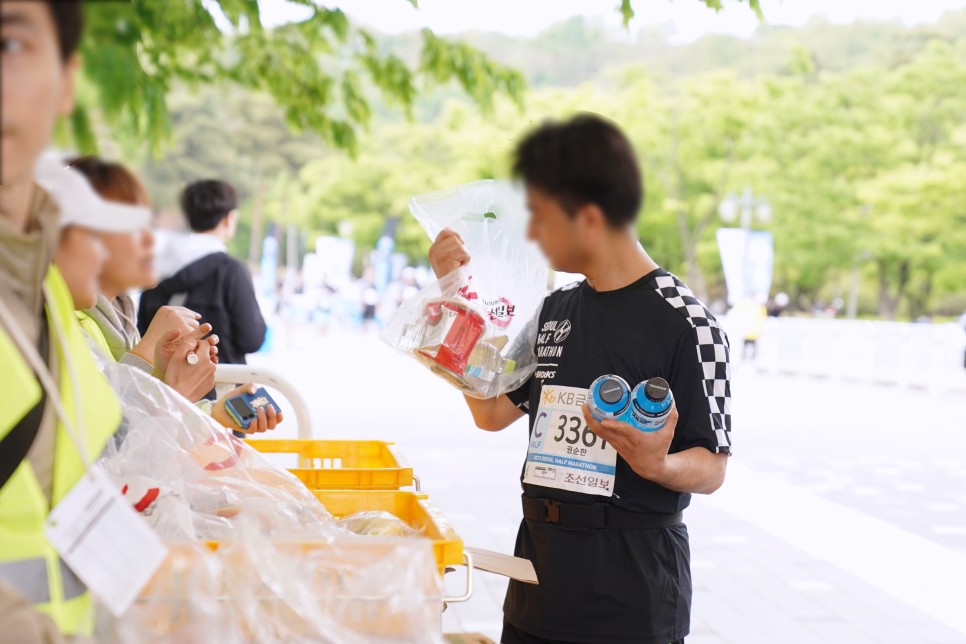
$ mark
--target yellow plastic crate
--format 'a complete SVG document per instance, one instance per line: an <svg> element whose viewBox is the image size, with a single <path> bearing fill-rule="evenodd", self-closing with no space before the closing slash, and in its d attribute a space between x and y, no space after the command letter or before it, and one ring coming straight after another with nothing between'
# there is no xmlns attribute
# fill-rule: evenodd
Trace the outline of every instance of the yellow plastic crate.
<svg viewBox="0 0 966 644"><path fill-rule="evenodd" d="M372 440L308 440L304 439L274 440L257 439L245 441L253 448L263 453L292 454L298 457L298 466L288 470L310 489L394 490L414 485L413 469L392 443Z"/></svg>
<svg viewBox="0 0 966 644"><path fill-rule="evenodd" d="M432 540L437 562L441 570L447 566L464 564L463 542L444 515L429 501L428 495L407 491L317 490L312 492L333 516L340 518L355 513L369 511L384 511L394 514L426 537Z"/></svg>

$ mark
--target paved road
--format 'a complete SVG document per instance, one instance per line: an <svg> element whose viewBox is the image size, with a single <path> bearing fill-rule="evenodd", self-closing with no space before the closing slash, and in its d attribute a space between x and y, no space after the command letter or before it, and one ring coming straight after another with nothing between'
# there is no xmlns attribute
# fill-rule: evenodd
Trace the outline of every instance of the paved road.
<svg viewBox="0 0 966 644"><path fill-rule="evenodd" d="M691 534L695 590L691 644L776 642L877 643L966 642L966 396L845 382L764 374L747 365L736 365L734 379L734 451L725 488L713 496L696 498L686 517ZM296 383L310 404L314 437L395 440L415 468L426 490L468 544L510 553L520 516L518 478L527 441L524 421L496 434L475 429L458 393L414 362L381 344L375 336L299 333L276 346L273 355L258 355L253 362L272 366ZM480 573L472 600L452 607L443 617L446 631L479 631L498 638L505 579ZM280 429L279 436L296 434L294 424ZM459 580L447 581L456 591Z"/></svg>

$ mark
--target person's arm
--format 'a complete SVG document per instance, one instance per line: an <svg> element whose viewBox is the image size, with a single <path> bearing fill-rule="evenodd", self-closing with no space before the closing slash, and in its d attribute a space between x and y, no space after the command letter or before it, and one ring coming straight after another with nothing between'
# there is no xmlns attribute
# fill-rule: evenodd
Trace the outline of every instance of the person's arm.
<svg viewBox="0 0 966 644"><path fill-rule="evenodd" d="M653 480L664 487L676 491L703 494L710 494L718 490L724 483L728 458L727 454L719 453L715 454L702 447L697 447L677 453L668 455L663 464L663 470L655 471Z"/></svg>
<svg viewBox="0 0 966 644"><path fill-rule="evenodd" d="M225 297L229 319L232 345L245 354L258 352L264 342L267 328L257 300L251 276L245 266L238 262L232 262L226 282L227 290Z"/></svg>
<svg viewBox="0 0 966 644"><path fill-rule="evenodd" d="M524 415L523 411L506 395L502 395L492 398L483 400L464 395L465 401L471 412L475 423L478 428L488 431L499 431L504 429Z"/></svg>
<svg viewBox="0 0 966 644"><path fill-rule="evenodd" d="M612 445L638 475L671 490L684 493L710 494L720 488L724 481L728 457L727 453L714 453L704 447L695 447L676 453L668 453L679 418L675 405L665 426L655 432L643 432L626 423L611 420L597 421L590 413L589 408L585 405L583 410L585 419L592 431Z"/></svg>
<svg viewBox="0 0 966 644"><path fill-rule="evenodd" d="M124 354L118 362L138 369L150 375L154 373L155 369L153 364L143 358L139 355L129 351Z"/></svg>
<svg viewBox="0 0 966 644"><path fill-rule="evenodd" d="M720 488L724 481L730 446L730 378L728 341L724 333L713 323L686 330L679 337L665 374L658 374L668 380L675 403L667 423L659 431L643 432L628 424L611 420L600 422L591 416L588 406L584 406L584 415L592 431L611 443L637 474L664 487L678 492L710 494Z"/></svg>

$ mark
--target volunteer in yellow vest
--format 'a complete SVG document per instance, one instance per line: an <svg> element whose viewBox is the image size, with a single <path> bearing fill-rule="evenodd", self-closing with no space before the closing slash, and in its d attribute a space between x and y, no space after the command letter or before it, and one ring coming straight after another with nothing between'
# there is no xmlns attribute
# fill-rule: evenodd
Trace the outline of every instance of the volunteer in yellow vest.
<svg viewBox="0 0 966 644"><path fill-rule="evenodd" d="M138 234L148 225L149 211L143 208L104 201L102 207L109 206L99 213L85 213L83 220L62 216L62 233L54 261L68 285L79 320L87 333L103 351L105 357L113 359L112 351L98 325L83 311L94 307L98 303L99 277L109 255L103 239L115 235ZM171 349L164 368L170 372L169 384L180 385L180 392L193 400L200 399L214 384L216 337L210 342L200 339L211 332L210 325L189 324L179 320L176 327L164 329L172 332L175 341L158 343ZM37 181L47 187L58 203L73 204L77 201L76 190L94 191L83 176L74 170L60 167L63 161L52 160ZM173 360L178 351L194 353L196 359L190 363L183 359ZM129 210L130 214L116 213L121 209ZM151 353L155 353L155 347L151 346Z"/></svg>
<svg viewBox="0 0 966 644"><path fill-rule="evenodd" d="M89 191L88 198L56 204L47 191L35 183L36 163L49 143L56 118L71 113L78 60L75 54L81 33L82 4L68 0L34 2L6 0L0 6L0 311L0 456L0 632L3 640L21 643L77 641L90 635L94 626L91 598L79 579L65 566L45 537L45 521L50 513L84 475L85 460L98 454L120 423L121 414L116 397L96 367L87 341L75 318L73 298L62 276L51 262L58 241L60 214L70 214L76 224L89 217L123 221L122 226L140 229L148 223L124 208L124 215ZM83 228L97 229L98 225L76 226L71 243L93 241ZM97 265L95 240L91 266Z"/></svg>
<svg viewBox="0 0 966 644"><path fill-rule="evenodd" d="M34 183L35 162L48 144L56 117L71 112L77 59L74 55L81 32L81 5L75 2L3 2L0 6L0 113L3 119L0 134L0 356L0 389L4 398L0 410L0 631L5 642L61 642L61 635L82 636L91 634L93 615L90 598L83 585L61 561L44 536L45 518L83 475L85 465L65 427L54 412L54 401L59 400L69 421L83 430L78 438L88 454L97 455L120 421L120 408L107 382L100 376L74 315L72 298L59 272L50 263L59 233L58 208L48 194ZM51 372L53 391L43 390L27 357L35 356L34 367Z"/></svg>
<svg viewBox="0 0 966 644"><path fill-rule="evenodd" d="M82 326L106 354L121 362L155 375L191 401L199 400L213 388L213 369L187 369L185 365L176 365L169 373L168 366L171 356L179 341L186 337L190 340L203 337L212 327L199 328L199 314L184 307L162 307L142 339L134 320L136 313L133 301L127 292L133 289L153 288L158 281L154 265L154 237L149 227L134 231L110 233L99 235L108 255L99 277L96 304L77 311ZM105 200L149 208L150 202L147 191L136 177L120 163L106 161L94 156L85 156L68 161L70 167L86 177L92 188ZM207 339L212 360L216 363L218 335L211 335Z"/></svg>
<svg viewBox="0 0 966 644"><path fill-rule="evenodd" d="M153 234L146 227L136 231L103 232L98 236L107 254L104 264L97 277L97 294L90 293L91 282L85 279L71 280L73 272L85 275L87 251L63 236L55 261L62 270L70 286L81 326L105 355L154 375L203 409L226 427L246 433L258 433L273 429L284 419L272 409L254 420L248 429L242 430L225 408L226 401L243 393L253 393L256 387L248 384L228 392L219 400L213 402L202 397L214 387L214 366L218 361L218 335L209 335L211 325L199 325L197 313L181 306L163 306L155 315L144 337L140 336L134 318L136 314L128 290L156 287ZM121 164L87 156L69 161L70 167L84 176L102 199L146 208L150 205L147 192L135 176ZM197 349L208 352L211 360L201 359L195 364L171 359L181 342L194 342L207 336Z"/></svg>
<svg viewBox="0 0 966 644"><path fill-rule="evenodd" d="M45 519L82 476L86 466L75 440L80 441L87 455L97 456L120 423L121 409L110 387L97 368L75 316L72 292L90 288L96 296L96 280L105 256L97 231L114 232L147 225L148 211L108 204L99 199L81 175L41 160L35 171L37 197L54 194L38 217L51 225L58 219L54 209L60 210L61 244L71 249L70 280L50 264L39 293L44 306L36 341L20 326L5 297L0 309L2 328L0 351L5 369L0 372L0 387L9 398L0 418L0 432L16 444L29 443L26 460L6 464L5 484L0 491L0 578L51 619L63 633L91 633L93 618L90 599L83 586L44 539ZM72 428L64 425L64 417L53 411L59 402ZM49 388L37 379L47 371L51 375Z"/></svg>
<svg viewBox="0 0 966 644"><path fill-rule="evenodd" d="M91 601L83 585L63 563L44 537L47 514L60 503L85 472L85 460L98 455L119 424L122 412L110 386L100 374L74 309L96 301L97 279L107 255L98 235L139 230L148 224L148 210L101 201L82 175L65 167L54 157L43 157L35 166L36 194L49 197L51 208L59 209L60 239L57 255L63 262L62 270L50 264L41 290L45 315L36 345L20 327L5 301L0 307L5 364L13 365L9 372L0 372L0 385L14 397L0 426L7 436L32 437L27 460L20 461L0 492L0 578L15 589L39 611L51 617L61 632L69 634L89 634L93 625ZM184 360L187 352L196 348L197 342L180 347L175 359Z"/></svg>
<svg viewBox="0 0 966 644"><path fill-rule="evenodd" d="M17 591L39 611L49 616L60 631L66 634L90 634L93 620L92 605L83 585L61 561L44 536L44 523L48 513L83 475L85 467L64 426L54 418L47 402L49 395L42 390L23 356L6 330L0 336L0 359L5 368L0 374L0 385L8 402L0 412L0 431L8 433L19 426L24 417L39 413L39 430L31 449L51 451L46 458L36 453L21 462L0 491L0 579ZM95 366L81 330L74 319L72 298L58 270L51 266L43 286L46 318L41 347L47 349L47 361L60 387L59 395L69 416L84 415L85 440L88 453L98 454L120 422L120 408L112 391ZM71 382L65 364L69 359L77 375L76 385ZM33 465L46 460L46 468ZM5 324L13 317L5 314Z"/></svg>

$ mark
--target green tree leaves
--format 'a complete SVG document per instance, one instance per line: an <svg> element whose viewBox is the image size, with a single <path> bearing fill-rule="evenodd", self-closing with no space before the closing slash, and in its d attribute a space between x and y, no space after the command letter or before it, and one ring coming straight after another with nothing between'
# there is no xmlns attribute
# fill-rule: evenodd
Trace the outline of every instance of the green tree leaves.
<svg viewBox="0 0 966 644"><path fill-rule="evenodd" d="M686 47L661 49L646 61L599 71L612 50L604 35L572 20L532 40L473 40L489 52L514 52L525 62L533 51L564 60L594 59L575 76L534 56L528 77L544 79L526 91L523 76L464 44L425 31L402 38L378 38L355 27L339 11L319 9L312 19L268 31L253 22L251 3L239 0L225 13L234 30L225 35L210 21L191 16L192 2L171 2L172 20L197 24L190 34L160 29L143 38L131 10L154 10L155 5L103 3L104 19L94 27L95 43L108 43L95 70L101 81L85 85L101 94L75 115L75 133L92 139L108 111L121 121L129 158L138 158L142 145L172 128L164 161L145 161L142 170L162 207L171 205L183 182L216 175L235 183L244 197L244 224L253 231L252 258L262 229L270 221L298 224L309 236L342 232L349 221L353 238L363 247L374 244L388 216L402 217L397 246L416 260L423 258L429 241L407 213L410 196L480 178L507 175L509 154L522 132L545 119L591 110L614 119L627 131L641 157L648 193L637 231L653 257L713 299L724 296L715 235L721 198L746 186L770 201L774 215L767 225L776 239L776 290L787 290L801 305L845 295L849 275L857 265L863 276L862 313L909 318L937 311L950 314L966 307L966 45L960 32L943 27L910 29L897 35L883 26L836 27L834 39L812 26L780 36L768 32L753 43L711 38ZM194 42L176 61L166 57L166 38ZM661 66L656 60L689 61L690 67ZM133 43L135 59L125 59L123 42ZM761 43L761 68L748 58ZM321 140L356 152L351 159ZM124 87L124 93L103 95L103 87ZM721 71L734 58L741 61L737 69ZM206 46L210 38L222 38L220 48Z"/></svg>
<svg viewBox="0 0 966 644"><path fill-rule="evenodd" d="M636 14L633 6L633 0L621 0L619 8L625 28L628 26ZM747 0L747 3L760 19L765 19L760 6L760 0ZM723 0L700 0L708 7L715 10L721 10L724 5ZM741 3L745 0L733 0L737 3ZM643 0L636 0L640 2Z"/></svg>
<svg viewBox="0 0 966 644"><path fill-rule="evenodd" d="M98 146L89 124L91 116L142 141L156 155L171 141L167 97L176 84L202 85L231 83L270 95L282 109L287 123L297 131L312 130L333 146L354 154L358 148L358 131L368 127L373 99L400 108L409 116L421 82L454 83L485 111L492 109L494 96L505 95L520 105L525 87L523 75L462 41L442 38L424 29L417 60L409 63L399 56L380 50L371 34L353 24L340 9L324 7L311 0L289 0L311 9L308 19L265 30L258 0L131 0L127 2L88 3L86 35L83 44L84 76L97 91L92 100L79 103L71 124L76 147L83 152L94 152ZM627 26L634 15L631 0L622 0L618 8ZM721 0L698 0L715 9L721 9ZM751 8L760 14L759 0L746 0ZM418 0L408 0L416 8Z"/></svg>
<svg viewBox="0 0 966 644"><path fill-rule="evenodd" d="M90 86L97 89L91 101L81 103L73 121L75 141L80 151L93 152L96 144L85 122L91 112L106 124L142 141L157 155L169 141L170 127L167 98L176 83L191 86L232 84L271 96L295 131L312 130L333 146L354 154L358 147L358 131L367 127L372 116L371 101L376 100L411 111L420 82L454 83L482 108L491 109L494 96L504 93L520 103L525 85L522 76L462 42L441 38L426 30L417 64L411 65L398 56L381 51L372 35L352 24L342 10L323 7L309 0L294 0L312 9L309 18L270 29L263 28L258 0L133 0L129 3L90 3L87 8L87 33L83 44L84 74Z"/></svg>
<svg viewBox="0 0 966 644"><path fill-rule="evenodd" d="M503 92L520 105L525 84L522 74L504 67L495 63L485 55L463 42L444 39L437 36L430 30L424 29L422 33L423 41L420 63L420 70L441 84L455 79L463 90L480 106L485 110L492 109L494 96Z"/></svg>

